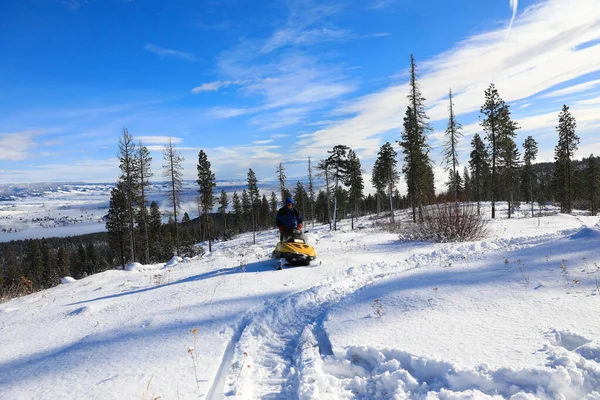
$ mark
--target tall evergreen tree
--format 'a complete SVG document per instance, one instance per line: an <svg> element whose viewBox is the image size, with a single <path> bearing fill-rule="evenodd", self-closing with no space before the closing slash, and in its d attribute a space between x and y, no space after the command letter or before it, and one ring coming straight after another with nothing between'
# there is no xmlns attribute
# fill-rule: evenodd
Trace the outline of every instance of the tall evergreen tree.
<svg viewBox="0 0 600 400"><path fill-rule="evenodd" d="M100 264L99 260L99 256L95 247L93 243L90 240L86 245L86 254L85 271L87 275L91 275L96 273Z"/></svg>
<svg viewBox="0 0 600 400"><path fill-rule="evenodd" d="M464 199L467 201L471 201L472 191L472 183L470 175L467 167L465 165L463 170L464 194Z"/></svg>
<svg viewBox="0 0 600 400"><path fill-rule="evenodd" d="M556 129L558 133L559 140L555 150L555 179L558 198L561 204L561 212L566 213L570 213L573 207L574 171L572 164L572 158L576 150L579 143L579 137L575 134L576 120L571 114L567 105L564 105L559 117L559 123Z"/></svg>
<svg viewBox="0 0 600 400"><path fill-rule="evenodd" d="M236 191L234 191L232 198L232 208L235 214L236 228L238 232L242 230L243 218L245 211L242 200L241 200ZM247 194L244 195L247 197ZM245 194L245 189L244 192Z"/></svg>
<svg viewBox="0 0 600 400"><path fill-rule="evenodd" d="M301 181L297 181L295 189L294 197L295 207L304 215L306 212L308 200L308 196Z"/></svg>
<svg viewBox="0 0 600 400"><path fill-rule="evenodd" d="M149 229L150 257L152 261L159 261L162 254L162 248L163 246L161 242L162 237L161 233L162 223L162 216L160 210L156 201L152 201L150 205L149 219L148 223Z"/></svg>
<svg viewBox="0 0 600 400"><path fill-rule="evenodd" d="M590 204L591 213L593 216L597 215L600 198L600 167L598 159L592 154L586 161L586 168L585 172L586 184L586 196Z"/></svg>
<svg viewBox="0 0 600 400"><path fill-rule="evenodd" d="M449 119L446 131L446 141L443 152L445 166L445 171L449 173L450 177L447 186L454 197L454 201L457 202L462 188L462 181L461 176L458 170L459 165L458 160L457 148L459 140L462 138L462 126L456 120L453 108L452 93L450 88L449 95Z"/></svg>
<svg viewBox="0 0 600 400"><path fill-rule="evenodd" d="M50 288L56 286L59 282L55 264L56 264L54 254L49 245L47 239L43 238L41 240L40 248L42 259L42 278L40 282L40 288Z"/></svg>
<svg viewBox="0 0 600 400"><path fill-rule="evenodd" d="M143 232L143 251L146 264L150 264L149 234L148 229L147 189L150 184L149 180L153 175L151 168L151 164L152 158L147 147L142 145L142 141L138 141L137 152L137 158L139 174L139 186L140 192L139 203L138 224Z"/></svg>
<svg viewBox="0 0 600 400"><path fill-rule="evenodd" d="M247 175L247 179L248 195L251 206L252 225L253 233L253 244L256 244L256 213L260 206L260 196L259 191L257 185L258 182L254 171L250 168Z"/></svg>
<svg viewBox="0 0 600 400"><path fill-rule="evenodd" d="M261 201L260 214L261 227L264 228L271 226L270 206L268 201L266 195L263 194Z"/></svg>
<svg viewBox="0 0 600 400"><path fill-rule="evenodd" d="M345 184L349 189L349 199L351 206L351 213L352 217L351 224L352 229L354 229L354 218L358 215L361 202L363 198L364 183L362 173L360 160L353 150L351 148L348 152L347 163L347 173L345 177Z"/></svg>
<svg viewBox="0 0 600 400"><path fill-rule="evenodd" d="M122 267L125 268L126 262L126 243L129 229L127 207L127 200L124 182L119 182L111 191L108 213L106 219L106 229L108 232L109 241L112 248L117 250L118 258ZM75 275L73 265L71 265L73 275Z"/></svg>
<svg viewBox="0 0 600 400"><path fill-rule="evenodd" d="M498 164L505 190L506 190L508 205L508 218L512 217L515 200L514 195L518 185L518 170L520 166L520 154L514 139L516 132L517 126L508 118L509 123L503 127L502 134L500 141Z"/></svg>
<svg viewBox="0 0 600 400"><path fill-rule="evenodd" d="M180 200L183 183L182 182L183 170L182 163L185 159L180 154L173 143L171 136L169 140L163 151L163 176L168 180L170 188L167 192L167 199L168 203L173 209L173 216L175 235L174 234L176 254L179 256L180 249L177 214L180 207Z"/></svg>
<svg viewBox="0 0 600 400"><path fill-rule="evenodd" d="M484 197L485 189L488 178L490 168L489 165L489 156L486 147L479 134L475 134L471 142L472 150L470 154L470 159L469 164L471 172L472 189L475 201L477 201L477 210L479 216L480 214L480 203Z"/></svg>
<svg viewBox="0 0 600 400"><path fill-rule="evenodd" d="M321 171L323 171L319 174L325 177L326 187L325 191L326 205L326 220L330 226L330 231L332 227L331 222L331 202L330 173L331 170L328 159L324 159L318 163L317 168Z"/></svg>
<svg viewBox="0 0 600 400"><path fill-rule="evenodd" d="M327 152L332 155L330 155L327 160L327 164L331 166L334 183L334 193L333 216L333 231L337 230L337 217L339 194L338 188L340 182L344 182L347 174L348 167L347 154L349 147L344 145L335 145L332 150Z"/></svg>
<svg viewBox="0 0 600 400"><path fill-rule="evenodd" d="M392 200L395 187L400 177L397 168L397 154L390 142L387 142L381 146L378 153L378 157L375 162L372 173L372 182L377 191L378 199L381 192L382 194L385 188L387 188L392 223L395 223L393 202Z"/></svg>
<svg viewBox="0 0 600 400"><path fill-rule="evenodd" d="M404 119L404 130L399 143L403 150L405 161L403 172L405 173L413 210L413 221L416 222L416 207L419 212L419 221L423 222L422 206L433 190L433 172L429 155L429 147L427 143L427 134L433 131L428 122L428 118L425 112L425 98L422 94L418 83L416 63L411 53L410 80L410 91L408 97L409 102Z"/></svg>
<svg viewBox="0 0 600 400"><path fill-rule="evenodd" d="M523 157L524 164L523 171L523 181L525 184L525 192L530 203L531 209L531 216L534 217L534 192L535 172L533 167L533 163L537 157L538 149L538 144L532 136L528 136L522 145L524 150Z"/></svg>
<svg viewBox="0 0 600 400"><path fill-rule="evenodd" d="M58 274L63 277L71 276L71 273L69 263L69 256L67 250L62 246L58 248L56 259L56 266Z"/></svg>
<svg viewBox="0 0 600 400"><path fill-rule="evenodd" d="M498 197L498 163L503 144L505 144L505 139L506 135L511 135L517 128L516 124L510 118L509 106L502 100L493 82L485 92L485 101L480 111L484 118L481 125L487 134L491 159L491 190L492 218L495 218L495 203Z"/></svg>
<svg viewBox="0 0 600 400"><path fill-rule="evenodd" d="M209 222L209 215L214 205L214 187L216 186L215 177L211 170L211 164L208 160L206 153L200 149L198 162L197 166L198 178L197 182L199 186L200 204L201 204L202 212L205 218L206 225L206 229L208 233L208 237L209 251L212 252L210 227Z"/></svg>
<svg viewBox="0 0 600 400"><path fill-rule="evenodd" d="M270 209L272 220L274 220L277 212L278 210L278 201L277 196L274 191L272 191L269 203L270 205Z"/></svg>
<svg viewBox="0 0 600 400"><path fill-rule="evenodd" d="M123 182L123 189L126 197L128 218L129 222L130 250L130 261L135 263L135 242L134 219L135 212L134 209L139 196L140 174L139 165L136 159L137 150L132 136L126 128L123 128L122 135L119 139L119 151L118 155L120 162L119 166L122 173L119 180Z"/></svg>
<svg viewBox="0 0 600 400"><path fill-rule="evenodd" d="M278 166L276 171L279 184L279 187L281 195L281 204L284 205L285 203L285 199L289 196L289 192L286 188L285 181L286 180L285 169L281 161Z"/></svg>
<svg viewBox="0 0 600 400"><path fill-rule="evenodd" d="M310 218L312 222L312 226L314 229L314 212L315 194L313 182L312 169L311 159L309 156L308 161L308 177L309 181L308 186L308 198L310 206Z"/></svg>
<svg viewBox="0 0 600 400"><path fill-rule="evenodd" d="M218 202L219 204L218 210L223 220L224 226L224 231L226 234L227 230L227 210L229 206L229 201L227 193L222 188Z"/></svg>

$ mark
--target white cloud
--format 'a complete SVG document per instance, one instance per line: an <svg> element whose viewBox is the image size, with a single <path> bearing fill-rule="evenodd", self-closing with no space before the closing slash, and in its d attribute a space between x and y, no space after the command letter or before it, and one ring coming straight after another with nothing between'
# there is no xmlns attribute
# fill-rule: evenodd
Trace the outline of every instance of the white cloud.
<svg viewBox="0 0 600 400"><path fill-rule="evenodd" d="M255 141L252 143L259 145L269 144L270 143L274 141L270 139L266 140L261 140Z"/></svg>
<svg viewBox="0 0 600 400"><path fill-rule="evenodd" d="M540 98L548 98L561 97L567 95L583 92L589 89L591 89L599 85L600 85L600 79L575 85L562 89L550 92L540 96Z"/></svg>
<svg viewBox="0 0 600 400"><path fill-rule="evenodd" d="M39 145L33 139L44 132L34 131L21 131L23 132L5 133L0 133L0 160L15 161L20 161L29 158L31 155L30 151Z"/></svg>
<svg viewBox="0 0 600 400"><path fill-rule="evenodd" d="M205 83L197 87L194 87L191 91L191 93L197 94L198 93L212 91L216 91L220 89L222 87L226 87L232 84L232 82L228 81L214 81L216 82Z"/></svg>
<svg viewBox="0 0 600 400"><path fill-rule="evenodd" d="M191 53L184 52L176 50L161 47L151 44L146 44L144 47L145 50L158 55L162 57L169 56L185 59L189 61L198 61L196 57Z"/></svg>
<svg viewBox="0 0 600 400"><path fill-rule="evenodd" d="M183 139L178 137L160 136L135 136L134 138L136 141L139 140L142 142L142 145L153 144L167 144L170 138L173 144L178 144L183 142Z"/></svg>

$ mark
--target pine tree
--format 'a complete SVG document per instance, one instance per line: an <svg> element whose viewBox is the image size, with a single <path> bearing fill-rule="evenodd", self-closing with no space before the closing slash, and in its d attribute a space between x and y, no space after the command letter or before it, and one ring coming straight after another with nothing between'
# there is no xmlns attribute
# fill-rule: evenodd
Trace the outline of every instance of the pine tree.
<svg viewBox="0 0 600 400"><path fill-rule="evenodd" d="M191 219L190 218L189 214L186 212L184 212L184 214L182 218L182 221L181 222L185 224L185 223L189 223Z"/></svg>
<svg viewBox="0 0 600 400"><path fill-rule="evenodd" d="M399 143L403 150L405 161L403 172L405 173L413 210L413 221L416 222L416 210L418 206L419 216L419 222L423 221L422 207L425 201L434 194L433 177L433 172L429 155L429 147L427 143L427 134L433 131L428 122L428 118L425 112L425 99L420 90L417 78L417 69L413 54L411 54L410 81L410 91L408 97L409 102L404 119L404 130L401 135L402 139Z"/></svg>
<svg viewBox="0 0 600 400"><path fill-rule="evenodd" d="M310 212L310 218L312 222L312 226L314 229L314 213L315 193L313 184L312 169L311 159L309 156L308 161L308 177L309 181L308 192L308 199L310 207L309 206Z"/></svg>
<svg viewBox="0 0 600 400"><path fill-rule="evenodd" d="M176 255L179 255L179 237L177 219L177 213L180 206L180 200L183 183L182 182L183 171L182 162L184 161L184 157L180 155L173 143L171 136L163 151L163 176L169 181L170 189L167 193L167 200L173 209L173 215L175 235L175 245Z"/></svg>
<svg viewBox="0 0 600 400"><path fill-rule="evenodd" d="M255 215L260 206L260 198L259 191L257 185L257 179L254 171L250 168L247 175L247 179L248 195L251 206L252 227L253 231L253 244L256 244L256 219Z"/></svg>
<svg viewBox="0 0 600 400"><path fill-rule="evenodd" d="M224 232L227 232L227 215L226 215L229 204L227 193L222 188L218 202L219 204L218 210L221 215L222 218L224 223Z"/></svg>
<svg viewBox="0 0 600 400"><path fill-rule="evenodd" d="M136 159L137 150L132 135L128 132L127 128L123 128L122 135L119 139L119 151L118 155L120 162L119 167L122 173L119 180L123 183L123 189L127 204L127 215L129 222L130 250L130 261L135 263L135 236L134 225L135 205L139 198L140 174L139 165Z"/></svg>
<svg viewBox="0 0 600 400"><path fill-rule="evenodd" d="M332 155L327 158L327 163L331 168L334 181L334 193L333 216L333 231L337 230L337 226L338 196L339 192L338 190L340 182L344 182L347 174L348 168L347 153L350 147L343 145L335 145L332 150L327 152Z"/></svg>
<svg viewBox="0 0 600 400"><path fill-rule="evenodd" d="M139 203L140 211L138 214L138 225L143 229L144 242L144 255L146 264L150 264L150 257L148 223L148 215L146 191L150 184L149 179L154 175L151 171L151 165L152 157L150 157L150 153L147 147L142 145L142 141L138 141L137 156L138 167L140 179L139 183L140 192Z"/></svg>
<svg viewBox="0 0 600 400"><path fill-rule="evenodd" d="M281 195L281 204L284 205L285 203L286 198L290 197L289 195L289 191L286 189L285 182L286 179L285 170L281 162L280 162L278 166L276 171Z"/></svg>
<svg viewBox="0 0 600 400"><path fill-rule="evenodd" d="M344 183L349 189L349 200L352 206L351 211L352 218L351 223L352 230L354 227L354 218L358 216L360 205L363 199L364 182L363 180L360 160L352 149L348 150L347 165L347 172Z"/></svg>
<svg viewBox="0 0 600 400"><path fill-rule="evenodd" d="M42 277L40 283L40 288L50 288L55 286L59 284L58 275L56 272L56 264L54 255L48 243L47 239L43 238L41 240L40 248L42 259Z"/></svg>
<svg viewBox="0 0 600 400"><path fill-rule="evenodd" d="M304 216L308 201L308 196L301 181L297 181L295 189L294 198L295 206Z"/></svg>
<svg viewBox="0 0 600 400"><path fill-rule="evenodd" d="M397 170L397 154L390 142L387 142L380 147L380 151L378 153L378 157L375 162L372 173L372 182L377 191L378 199L386 187L388 191L388 197L391 214L392 223L395 223L393 201L392 203L393 192L399 179L399 174Z"/></svg>
<svg viewBox="0 0 600 400"><path fill-rule="evenodd" d="M87 276L86 272L87 256L85 248L83 244L84 243L80 243L77 248L77 253L75 273L75 279L79 279Z"/></svg>
<svg viewBox="0 0 600 400"><path fill-rule="evenodd" d="M524 161L523 176L524 177L523 181L526 187L524 192L526 193L530 203L531 207L531 216L534 217L534 192L535 172L533 167L533 163L537 157L538 149L538 145L532 136L528 136L524 142L523 145L524 152L523 157Z"/></svg>
<svg viewBox="0 0 600 400"><path fill-rule="evenodd" d="M317 169L321 170L320 175L325 177L326 187L325 191L326 201L326 214L327 222L330 226L330 231L332 227L331 222L331 203L330 196L331 198L330 177L330 171L331 171L329 163L327 159L320 161L317 166Z"/></svg>
<svg viewBox="0 0 600 400"><path fill-rule="evenodd" d="M149 241L150 243L150 254L151 260L155 261L159 261L161 256L161 250L162 246L161 241L162 216L159 209L158 204L153 200L150 205L149 222L148 222L150 233Z"/></svg>
<svg viewBox="0 0 600 400"><path fill-rule="evenodd" d="M464 197L466 201L471 201L472 191L472 183L470 175L467 167L465 165L463 171L464 192Z"/></svg>
<svg viewBox="0 0 600 400"><path fill-rule="evenodd" d="M242 218L244 211L243 204L241 200L236 191L234 191L232 198L232 208L235 214L236 228L238 232L242 230L242 228L243 218Z"/></svg>
<svg viewBox="0 0 600 400"><path fill-rule="evenodd" d="M586 186L587 188L586 193L590 206L592 216L597 215L600 198L600 167L598 159L592 154L587 160L586 163L585 178L586 176Z"/></svg>
<svg viewBox="0 0 600 400"><path fill-rule="evenodd" d="M106 228L108 232L109 240L113 249L117 249L118 258L123 268L125 268L126 262L125 257L127 248L126 247L126 243L129 227L127 209L127 199L125 189L125 183L120 182L111 190L111 194L108 213L106 217ZM73 275L75 275L74 265L71 264Z"/></svg>
<svg viewBox="0 0 600 400"><path fill-rule="evenodd" d="M572 212L573 202L573 191L574 187L573 180L574 173L572 163L572 158L576 150L579 143L579 137L575 134L576 120L571 114L568 106L564 105L559 117L559 124L556 128L558 134L559 140L555 150L555 181L558 198L561 204L561 212L568 213Z"/></svg>
<svg viewBox="0 0 600 400"><path fill-rule="evenodd" d="M212 252L210 227L209 224L209 214L214 205L214 187L216 186L215 177L211 170L211 164L208 160L206 153L202 150L200 150L197 168L198 174L198 178L197 182L199 186L200 201L202 212L205 217L206 225L208 236L209 252Z"/></svg>
<svg viewBox="0 0 600 400"><path fill-rule="evenodd" d="M508 210L508 218L510 219L513 213L515 199L514 198L514 194L518 185L518 171L520 164L520 154L514 139L516 135L516 125L508 118L509 124L503 127L502 134L500 141L498 162L498 166L504 183L504 187L507 192Z"/></svg>
<svg viewBox="0 0 600 400"><path fill-rule="evenodd" d="M261 226L264 228L271 226L270 206L268 201L266 195L263 194L261 202L260 214L261 218Z"/></svg>
<svg viewBox="0 0 600 400"><path fill-rule="evenodd" d="M273 190L270 197L269 205L270 203L270 211L272 215L273 220L274 219L278 210L278 201L277 196Z"/></svg>
<svg viewBox="0 0 600 400"><path fill-rule="evenodd" d="M444 160L446 166L445 171L449 172L450 178L447 184L450 191L454 196L455 203L457 202L462 189L462 185L460 173L458 171L459 164L457 150L458 142L462 137L462 126L456 120L453 108L452 95L451 89L449 92L449 120L446 132L447 141L445 143L443 152Z"/></svg>
<svg viewBox="0 0 600 400"><path fill-rule="evenodd" d="M87 275L91 275L97 272L97 269L99 265L99 257L97 253L96 249L91 241L86 244L86 260L84 268Z"/></svg>
<svg viewBox="0 0 600 400"><path fill-rule="evenodd" d="M69 257L68 253L65 248L61 246L57 252L56 261L56 265L57 271L61 277L66 277L71 275L69 264Z"/></svg>
<svg viewBox="0 0 600 400"><path fill-rule="evenodd" d="M471 172L472 187L474 198L477 202L477 210L479 216L480 214L480 204L485 192L485 186L488 180L489 170L489 155L484 143L480 138L479 134L475 134L471 142L472 150L470 154L470 159L469 164Z"/></svg>
<svg viewBox="0 0 600 400"><path fill-rule="evenodd" d="M489 88L485 92L485 101L480 111L485 117L481 123L481 125L486 133L489 145L491 160L491 190L492 218L495 219L495 203L498 197L498 176L498 163L502 146L507 145L504 138L508 135L514 137L514 133L517 128L516 124L510 118L509 106L501 99L494 84L490 84Z"/></svg>

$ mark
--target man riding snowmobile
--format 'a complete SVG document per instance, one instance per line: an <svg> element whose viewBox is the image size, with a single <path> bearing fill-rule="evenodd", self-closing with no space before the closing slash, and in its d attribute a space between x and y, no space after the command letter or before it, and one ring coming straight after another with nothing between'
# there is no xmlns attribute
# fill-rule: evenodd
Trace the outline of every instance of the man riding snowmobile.
<svg viewBox="0 0 600 400"><path fill-rule="evenodd" d="M288 265L310 265L310 262L316 259L317 254L315 249L307 243L307 239L302 230L303 224L303 220L299 211L294 208L294 203L292 198L285 199L285 206L278 211L276 218L276 223L280 231L280 241L276 246L273 252L273 258L279 259L283 258L287 261ZM281 259L277 269L282 269Z"/></svg>
<svg viewBox="0 0 600 400"><path fill-rule="evenodd" d="M306 243L306 238L302 231L303 221L301 214L294 206L294 202L292 198L287 198L285 201L285 206L279 209L276 218L276 224L280 231L280 241L286 241L292 238L297 239L295 238L301 239Z"/></svg>

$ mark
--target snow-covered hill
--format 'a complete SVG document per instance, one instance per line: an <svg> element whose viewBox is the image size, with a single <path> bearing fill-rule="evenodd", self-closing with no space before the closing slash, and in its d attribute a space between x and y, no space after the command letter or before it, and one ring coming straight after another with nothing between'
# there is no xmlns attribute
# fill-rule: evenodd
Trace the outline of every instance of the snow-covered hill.
<svg viewBox="0 0 600 400"><path fill-rule="evenodd" d="M400 242L395 235L378 230L369 219L361 220L354 232L345 224L336 233L318 225L308 234L319 253L320 265L276 270L269 257L278 235L275 231L261 232L252 246L252 235L242 235L232 241L214 244L213 252L198 260L177 263L138 266L130 271L110 271L0 304L0 398L17 399L267 399L600 399L600 234L597 218L557 215L534 219L501 220L492 222L488 236L482 241L457 244Z"/></svg>

